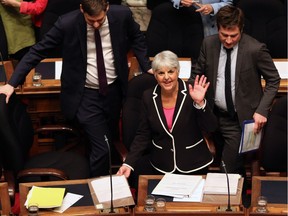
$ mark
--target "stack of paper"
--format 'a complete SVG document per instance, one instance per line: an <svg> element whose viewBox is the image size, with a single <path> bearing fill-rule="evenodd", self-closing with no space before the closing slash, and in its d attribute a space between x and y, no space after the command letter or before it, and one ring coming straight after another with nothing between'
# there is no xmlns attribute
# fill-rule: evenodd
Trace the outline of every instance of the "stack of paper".
<svg viewBox="0 0 288 216"><path fill-rule="evenodd" d="M57 188L45 187L41 187L33 186L29 192L27 196L27 199L25 203L26 208L32 204L37 204L38 206L38 208L53 208L61 206L62 204L63 199L65 191L65 188Z"/></svg>
<svg viewBox="0 0 288 216"><path fill-rule="evenodd" d="M204 187L203 193L206 194L223 194L228 195L227 178L225 173L208 173L206 177L206 181ZM228 174L229 181L230 193L232 195L236 195L237 193L238 186L238 182L241 177L239 174Z"/></svg>
<svg viewBox="0 0 288 216"><path fill-rule="evenodd" d="M191 196L197 187L200 183L202 179L202 176L198 175L188 175L172 174L168 173L164 175L164 176L154 189L151 194L158 195L170 196L173 197L182 198Z"/></svg>

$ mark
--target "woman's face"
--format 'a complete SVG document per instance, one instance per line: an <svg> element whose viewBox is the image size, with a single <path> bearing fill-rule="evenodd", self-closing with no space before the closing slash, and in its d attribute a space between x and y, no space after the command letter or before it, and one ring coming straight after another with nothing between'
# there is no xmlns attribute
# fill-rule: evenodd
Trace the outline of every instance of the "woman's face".
<svg viewBox="0 0 288 216"><path fill-rule="evenodd" d="M178 81L179 71L175 68L162 67L154 72L154 75L159 85L161 86L163 92L164 91L169 92L173 92L177 90L178 86Z"/></svg>

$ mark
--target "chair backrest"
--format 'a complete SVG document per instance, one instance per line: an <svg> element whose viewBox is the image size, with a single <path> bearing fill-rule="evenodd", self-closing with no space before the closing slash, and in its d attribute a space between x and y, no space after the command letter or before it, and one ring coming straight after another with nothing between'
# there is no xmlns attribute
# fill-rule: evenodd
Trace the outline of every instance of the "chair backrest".
<svg viewBox="0 0 288 216"><path fill-rule="evenodd" d="M31 119L26 110L26 106L20 101L15 93L10 97L9 103L6 105L6 95L0 93L0 125L1 123L0 132L0 159L4 170L13 170L15 175L18 171L22 169L30 148L33 142L33 128Z"/></svg>
<svg viewBox="0 0 288 216"><path fill-rule="evenodd" d="M151 10L153 9L160 4L167 2L172 2L169 0L147 0L147 8Z"/></svg>
<svg viewBox="0 0 288 216"><path fill-rule="evenodd" d="M287 8L281 0L252 0L240 0L238 5L243 11L245 18L244 32L250 35L255 38L261 42L266 43L268 48L270 51L272 58L287 58Z"/></svg>
<svg viewBox="0 0 288 216"><path fill-rule="evenodd" d="M129 81L128 86L127 94L124 105L123 106L122 117L123 131L123 142L127 149L129 150L131 144L133 140L137 130L140 118L140 114L141 104L143 92L147 89L154 87L157 83L157 82L153 75L145 73L142 74L137 76L133 78Z"/></svg>
<svg viewBox="0 0 288 216"><path fill-rule="evenodd" d="M260 166L262 166L266 172L287 172L287 95L278 98L273 106L268 119L262 141L261 147Z"/></svg>
<svg viewBox="0 0 288 216"><path fill-rule="evenodd" d="M151 57L164 50L169 50L173 52L179 56L177 57L187 57L195 59L198 57L202 41L204 37L203 31L203 27L201 17L199 13L195 13L195 7L181 7L178 9L174 8L171 2L167 2L159 5L153 9L151 18L147 29L146 36L148 48L148 55Z"/></svg>

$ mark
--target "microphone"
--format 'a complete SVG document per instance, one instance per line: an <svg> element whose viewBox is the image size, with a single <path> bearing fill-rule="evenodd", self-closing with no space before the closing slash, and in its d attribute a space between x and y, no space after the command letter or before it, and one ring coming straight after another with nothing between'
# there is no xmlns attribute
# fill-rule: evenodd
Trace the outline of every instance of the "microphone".
<svg viewBox="0 0 288 216"><path fill-rule="evenodd" d="M110 212L108 213L115 213L113 205L113 191L112 176L112 172L111 157L111 152L109 143L108 139L106 135L104 135L105 142L106 142L108 147L109 161L109 166L110 182L110 186L111 192L110 190L111 196L111 198L110 203L111 201L110 208Z"/></svg>
<svg viewBox="0 0 288 216"><path fill-rule="evenodd" d="M226 211L232 211L230 201L230 192L229 179L227 171L226 166L223 160L222 159L221 163L226 175L227 182L228 196L228 200L227 207Z"/></svg>

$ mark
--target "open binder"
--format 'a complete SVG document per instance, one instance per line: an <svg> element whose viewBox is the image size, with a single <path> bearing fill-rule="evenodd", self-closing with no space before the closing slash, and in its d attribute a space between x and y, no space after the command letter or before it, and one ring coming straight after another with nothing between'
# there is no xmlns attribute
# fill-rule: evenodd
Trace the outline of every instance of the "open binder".
<svg viewBox="0 0 288 216"><path fill-rule="evenodd" d="M101 177L88 180L88 183L92 198L96 209L107 209L111 207L111 193L110 180L110 176L103 176L105 177ZM113 175L112 178L113 200L113 207L124 207L128 206L135 205L135 203L128 183L127 180L124 175L122 176Z"/></svg>

